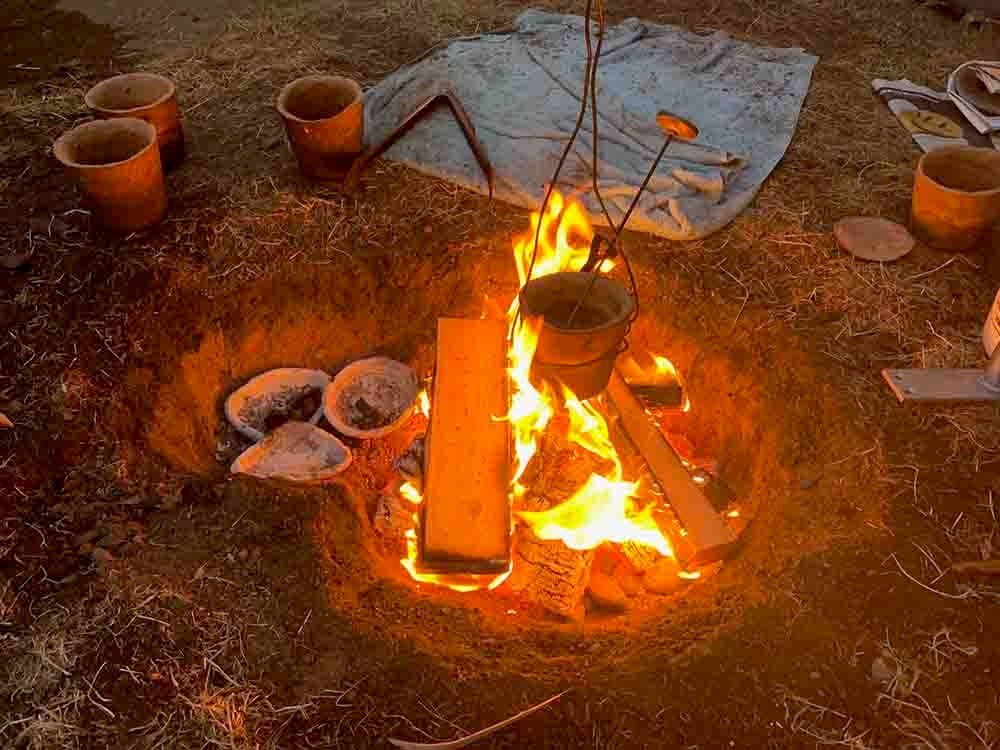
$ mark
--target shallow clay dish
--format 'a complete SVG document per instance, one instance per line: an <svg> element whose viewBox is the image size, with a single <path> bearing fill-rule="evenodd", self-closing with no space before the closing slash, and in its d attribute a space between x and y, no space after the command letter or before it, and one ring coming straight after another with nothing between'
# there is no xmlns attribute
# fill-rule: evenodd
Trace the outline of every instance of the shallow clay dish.
<svg viewBox="0 0 1000 750"><path fill-rule="evenodd" d="M352 463L352 452L334 436L311 424L303 422L288 422L277 429L263 440L243 452L230 466L231 474L243 473L263 479L282 479L295 482L312 483L328 481L346 469Z"/></svg>
<svg viewBox="0 0 1000 750"><path fill-rule="evenodd" d="M903 257L913 249L915 242L909 231L902 225L885 219L870 217L850 217L837 222L834 226L833 233L838 244L842 249L857 257L867 260L886 262L893 261Z"/></svg>
<svg viewBox="0 0 1000 750"><path fill-rule="evenodd" d="M413 414L418 394L418 382L415 372L405 364L385 357L372 357L351 363L337 374L324 393L323 410L328 421L340 434L365 439L383 438L397 429Z"/></svg>
<svg viewBox="0 0 1000 750"><path fill-rule="evenodd" d="M255 441L263 440L268 434L267 421L272 414L288 412L296 402L311 390L319 390L320 394L315 411L305 421L316 425L322 416L322 392L330 381L330 376L323 371L303 368L278 368L263 373L253 378L230 395L225 402L224 409L227 420L242 434Z"/></svg>

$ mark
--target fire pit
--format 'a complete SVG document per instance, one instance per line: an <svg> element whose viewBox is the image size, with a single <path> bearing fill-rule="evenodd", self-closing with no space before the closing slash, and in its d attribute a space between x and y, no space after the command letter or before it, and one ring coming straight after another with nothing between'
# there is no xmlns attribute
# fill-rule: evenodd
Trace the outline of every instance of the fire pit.
<svg viewBox="0 0 1000 750"><path fill-rule="evenodd" d="M433 373L440 355L437 328L442 317L478 322L500 301L515 300L521 284L509 259L509 238L498 237L496 253L450 255L448 274L434 273L438 260L396 256L362 264L354 277L336 268L266 277L253 286L201 302L197 294L179 301L178 311L159 310L158 320L177 321L146 347L155 389L137 385L136 404L149 403L143 422L144 443L171 467L222 487L230 503L266 496L277 513L309 517L304 532L317 561L326 605L379 636L415 640L434 652L454 648L458 633L528 631L578 633L578 627L615 632L687 621L686 641L726 615L718 613L696 625L689 618L732 605L755 591L755 572L776 564L774 538L797 540L807 527L796 480L810 471L812 450L823 457L839 426L813 416L831 412L820 389L816 403L784 404L780 377L810 377L809 364L789 338L763 327L747 351L715 336L715 320L733 320L740 310L695 293L688 284L640 258L635 271L646 302L628 337L636 369L618 368L637 401L655 415L653 427L688 465L684 472L713 505L715 518L735 534L748 518L768 518L743 535L744 547L726 562L677 562L676 520L662 510L661 484L624 420L621 404L607 394L584 401L532 380L530 368L531 325L522 325L507 379L513 439L503 499L514 525L506 571L480 573L481 579L455 582L442 572L403 565L419 560L421 505L421 469L434 447L419 441L436 409ZM221 405L235 388L268 368L297 366L319 369L333 376L353 361L382 355L412 366L425 388L424 405L404 426L376 441L340 436L354 460L330 485L302 487L228 475L228 462L247 446L226 430ZM675 386L660 407L634 386L637 372L671 381L669 364L666 357L685 378L683 399ZM512 417L537 396L546 399L550 413L524 430ZM793 558L805 542L777 545ZM584 240L570 243L569 250L584 252Z"/></svg>

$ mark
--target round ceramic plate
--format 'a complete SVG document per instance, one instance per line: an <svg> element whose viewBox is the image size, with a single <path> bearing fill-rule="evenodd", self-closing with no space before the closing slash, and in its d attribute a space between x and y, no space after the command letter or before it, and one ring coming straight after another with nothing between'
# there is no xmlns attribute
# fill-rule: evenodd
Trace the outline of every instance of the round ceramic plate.
<svg viewBox="0 0 1000 750"><path fill-rule="evenodd" d="M833 233L838 245L844 250L855 256L866 260L888 262L902 258L913 249L915 242L909 231L901 224L885 219L870 217L850 217L837 222L834 226Z"/></svg>

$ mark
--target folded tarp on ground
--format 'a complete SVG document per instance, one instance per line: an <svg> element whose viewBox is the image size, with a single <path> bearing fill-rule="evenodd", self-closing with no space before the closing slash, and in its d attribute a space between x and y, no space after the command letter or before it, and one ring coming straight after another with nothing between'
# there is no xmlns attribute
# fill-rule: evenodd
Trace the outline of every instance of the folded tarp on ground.
<svg viewBox="0 0 1000 750"><path fill-rule="evenodd" d="M663 109L695 121L701 132L695 143L672 143L628 227L675 239L701 238L731 221L747 206L790 143L817 58L796 49L760 48L717 33L702 36L674 27L630 19L607 29L598 74L600 186L613 218L619 221L664 140L654 116ZM518 17L514 30L455 40L390 75L366 94L365 142L379 142L428 95L450 89L461 99L497 172L497 198L523 207L537 207L577 117L586 61L582 18L530 10ZM487 185L458 125L444 108L421 123L387 153L386 157L485 194ZM565 193L576 192L596 223L605 225L590 186L592 133L589 113L559 181Z"/></svg>

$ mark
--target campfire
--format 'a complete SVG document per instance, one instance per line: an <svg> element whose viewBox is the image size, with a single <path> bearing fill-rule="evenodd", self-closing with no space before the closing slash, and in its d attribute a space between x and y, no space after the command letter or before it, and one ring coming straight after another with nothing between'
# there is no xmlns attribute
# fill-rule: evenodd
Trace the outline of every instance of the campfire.
<svg viewBox="0 0 1000 750"><path fill-rule="evenodd" d="M696 466L683 434L662 431L662 426L681 426L691 408L672 363L662 355L621 355L606 391L581 400L566 383L540 376L533 367L546 316L526 315L516 295L504 320L440 320L436 369L432 389L420 391L418 422L429 427L397 464L404 477L382 498L375 525L387 538L406 538L401 563L414 580L464 592L486 589L530 602L560 617L579 618L588 601L595 610L625 610L631 595L668 593L702 574L700 567L720 560L736 540L731 522L740 517L736 508L717 509L708 502L702 489L712 476ZM579 269L588 259L594 232L581 206L555 192L544 213L532 212L530 230L515 239L512 248L522 291L530 280ZM613 261L604 258L597 270L606 274L614 269ZM685 507L674 506L675 492Z"/></svg>
<svg viewBox="0 0 1000 750"><path fill-rule="evenodd" d="M232 472L310 484L343 481L367 494L365 505L386 560L396 559L414 582L463 592L490 591L517 611L530 607L564 619L628 610L637 597L667 594L717 568L733 547L743 520L709 461L700 456L684 435L694 413L676 368L663 353L628 350L627 335L635 318L636 296L613 278L624 271L603 247L581 205L554 192L512 247L520 287L504 312L493 305L478 318L438 318L433 370L422 386L417 372L405 363L381 355L353 361L332 377L322 370L285 367L259 374L228 396L224 411L235 438L220 442L220 458L231 462Z"/></svg>

